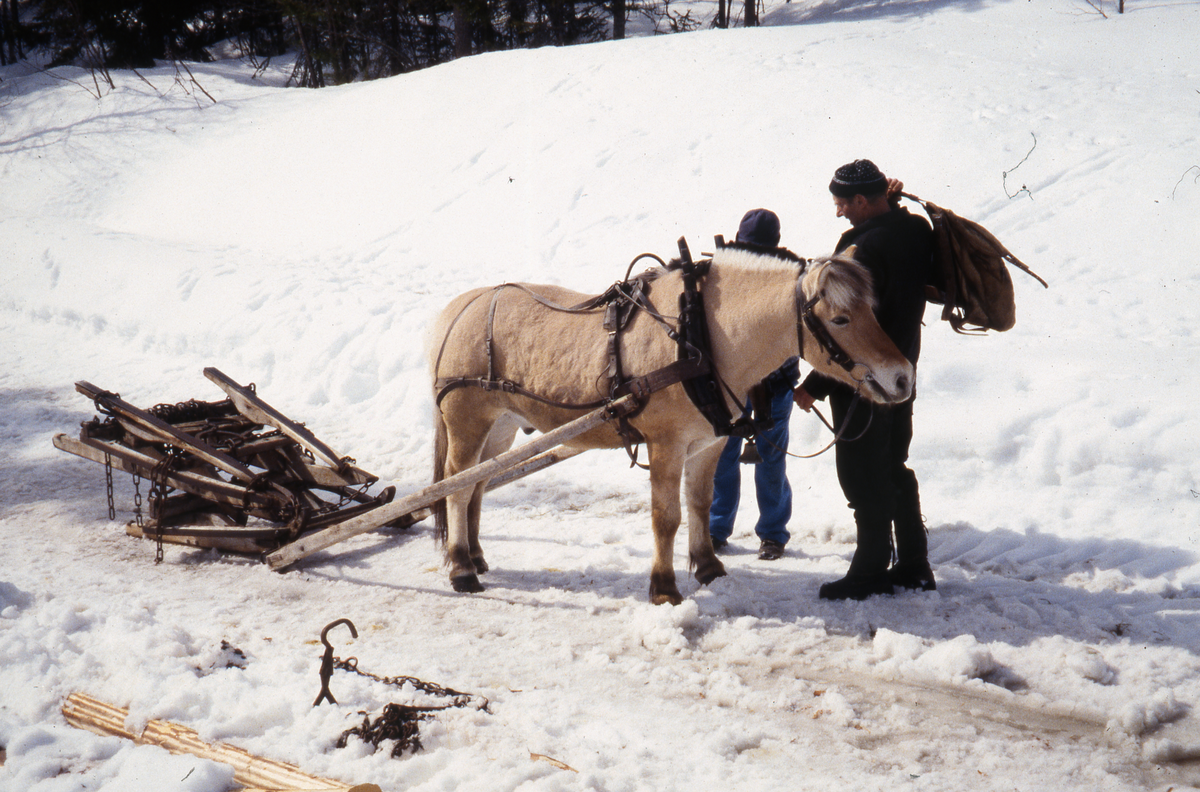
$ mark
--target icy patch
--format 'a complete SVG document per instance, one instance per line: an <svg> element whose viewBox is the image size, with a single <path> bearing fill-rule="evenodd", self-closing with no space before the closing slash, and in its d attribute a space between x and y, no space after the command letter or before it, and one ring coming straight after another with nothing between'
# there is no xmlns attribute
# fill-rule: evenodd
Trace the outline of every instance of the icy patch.
<svg viewBox="0 0 1200 792"><path fill-rule="evenodd" d="M699 607L695 601L690 599L677 606L657 606L640 608L631 616L630 627L637 642L649 649L664 650L669 653L676 653L686 650L690 647L690 642L684 631L694 630L699 626L701 617Z"/></svg>
<svg viewBox="0 0 1200 792"><path fill-rule="evenodd" d="M1168 689L1161 689L1149 701L1141 703L1130 703L1112 716L1106 727L1111 731L1118 731L1135 736L1141 735L1159 726L1181 718L1186 714L1187 707L1176 699L1174 692Z"/></svg>
<svg viewBox="0 0 1200 792"><path fill-rule="evenodd" d="M0 618L9 619L14 619L18 617L21 611L29 607L33 601L32 595L19 589L11 583L0 581Z"/></svg>

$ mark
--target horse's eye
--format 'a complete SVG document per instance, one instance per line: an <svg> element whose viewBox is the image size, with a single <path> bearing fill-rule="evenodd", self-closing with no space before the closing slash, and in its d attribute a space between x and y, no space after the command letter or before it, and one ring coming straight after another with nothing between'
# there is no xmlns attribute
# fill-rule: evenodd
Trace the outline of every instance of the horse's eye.
<svg viewBox="0 0 1200 792"><path fill-rule="evenodd" d="M845 316L837 316L831 320L831 323L838 326L844 326L849 325L850 321L849 317Z"/></svg>

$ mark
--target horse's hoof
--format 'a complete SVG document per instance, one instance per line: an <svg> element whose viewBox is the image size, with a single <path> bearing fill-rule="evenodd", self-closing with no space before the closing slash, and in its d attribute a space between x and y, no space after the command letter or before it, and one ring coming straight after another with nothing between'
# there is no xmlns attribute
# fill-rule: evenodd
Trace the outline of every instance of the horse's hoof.
<svg viewBox="0 0 1200 792"><path fill-rule="evenodd" d="M664 590L660 590L652 584L649 594L650 602L655 605L662 605L666 604L675 605L679 605L683 603L683 598L677 589L672 591Z"/></svg>
<svg viewBox="0 0 1200 792"><path fill-rule="evenodd" d="M475 574L467 574L450 578L454 591L461 593L479 593L485 590Z"/></svg>
<svg viewBox="0 0 1200 792"><path fill-rule="evenodd" d="M715 565L701 569L697 569L695 576L698 581L701 585L708 585L718 578L728 575L723 565L719 562Z"/></svg>
<svg viewBox="0 0 1200 792"><path fill-rule="evenodd" d="M471 559L477 574L483 574L489 571L489 567L483 556L479 556Z"/></svg>

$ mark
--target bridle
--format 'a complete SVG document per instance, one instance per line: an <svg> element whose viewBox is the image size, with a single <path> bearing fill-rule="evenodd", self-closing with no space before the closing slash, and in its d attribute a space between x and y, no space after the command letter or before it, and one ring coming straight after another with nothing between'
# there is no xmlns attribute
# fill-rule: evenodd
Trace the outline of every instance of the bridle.
<svg viewBox="0 0 1200 792"><path fill-rule="evenodd" d="M814 308L824 296L824 290L818 290L811 298L805 299L802 284L810 260L802 260L800 272L795 291L797 312L796 328L799 354L803 358L804 346L804 331L806 327L818 345L828 356L830 362L839 366L849 373L856 383L854 394L840 427L835 428L814 405L812 409L821 421L835 436L823 449L811 454L797 454L784 450L790 456L807 459L821 455L839 442L852 442L864 436L870 427L873 416L873 410L868 415L867 424L855 438L845 438L844 434L862 397L862 387L871 377L868 367L855 361L833 337L824 323L815 313ZM853 376L853 370L861 365L868 371L861 380Z"/></svg>
<svg viewBox="0 0 1200 792"><path fill-rule="evenodd" d="M802 284L810 261L804 260L801 265L800 272L795 291L797 312L797 335L799 355L803 358L804 344L803 332L806 327L819 346L828 356L829 361L839 366L850 374L859 366L868 367L855 361L833 337L824 323L815 313L814 309L824 296L824 290L818 290L811 298L805 299ZM856 380L860 386L870 377L869 373L863 380Z"/></svg>

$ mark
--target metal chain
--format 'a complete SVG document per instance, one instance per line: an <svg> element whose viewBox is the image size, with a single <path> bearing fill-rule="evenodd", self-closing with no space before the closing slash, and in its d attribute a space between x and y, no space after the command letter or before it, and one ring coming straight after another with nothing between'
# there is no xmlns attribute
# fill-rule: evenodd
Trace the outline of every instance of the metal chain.
<svg viewBox="0 0 1200 792"><path fill-rule="evenodd" d="M401 756L405 750L416 752L422 748L419 732L419 723L432 717L429 713L473 704L477 710L490 712L488 700L484 697L447 688L409 676L384 677L358 669L357 658L351 657L346 659L334 658L333 666L388 685L398 687L408 684L421 691L433 695L454 698L450 704L430 706L415 706L390 703L385 705L379 717L372 721L366 712L360 712L364 717L361 726L345 730L335 744L340 748L346 747L350 736L354 735L377 748L386 740L396 740L390 753L393 758Z"/></svg>
<svg viewBox="0 0 1200 792"><path fill-rule="evenodd" d="M105 473L108 514L109 520L114 520L116 515L114 500L112 471L111 454L105 453Z"/></svg>
<svg viewBox="0 0 1200 792"><path fill-rule="evenodd" d="M150 512L155 524L156 552L155 563L160 564L163 559L163 533L162 528L163 516L162 509L163 501L171 488L165 483L168 472L173 469L179 458L179 452L172 446L154 468L151 475L151 484L148 496L149 500Z"/></svg>
<svg viewBox="0 0 1200 792"><path fill-rule="evenodd" d="M135 523L140 528L144 528L144 524L142 510L142 497L140 491L140 486L141 476L136 470L132 474L133 483L135 488L134 505Z"/></svg>
<svg viewBox="0 0 1200 792"><path fill-rule="evenodd" d="M488 698L476 694L466 693L408 676L401 675L390 677L385 677L359 669L357 658L351 657L346 659L334 658L334 668L345 670L390 686L401 687L406 683L420 691L431 695L453 698L452 702L445 705L419 708L425 712L472 705L478 710L490 712Z"/></svg>

